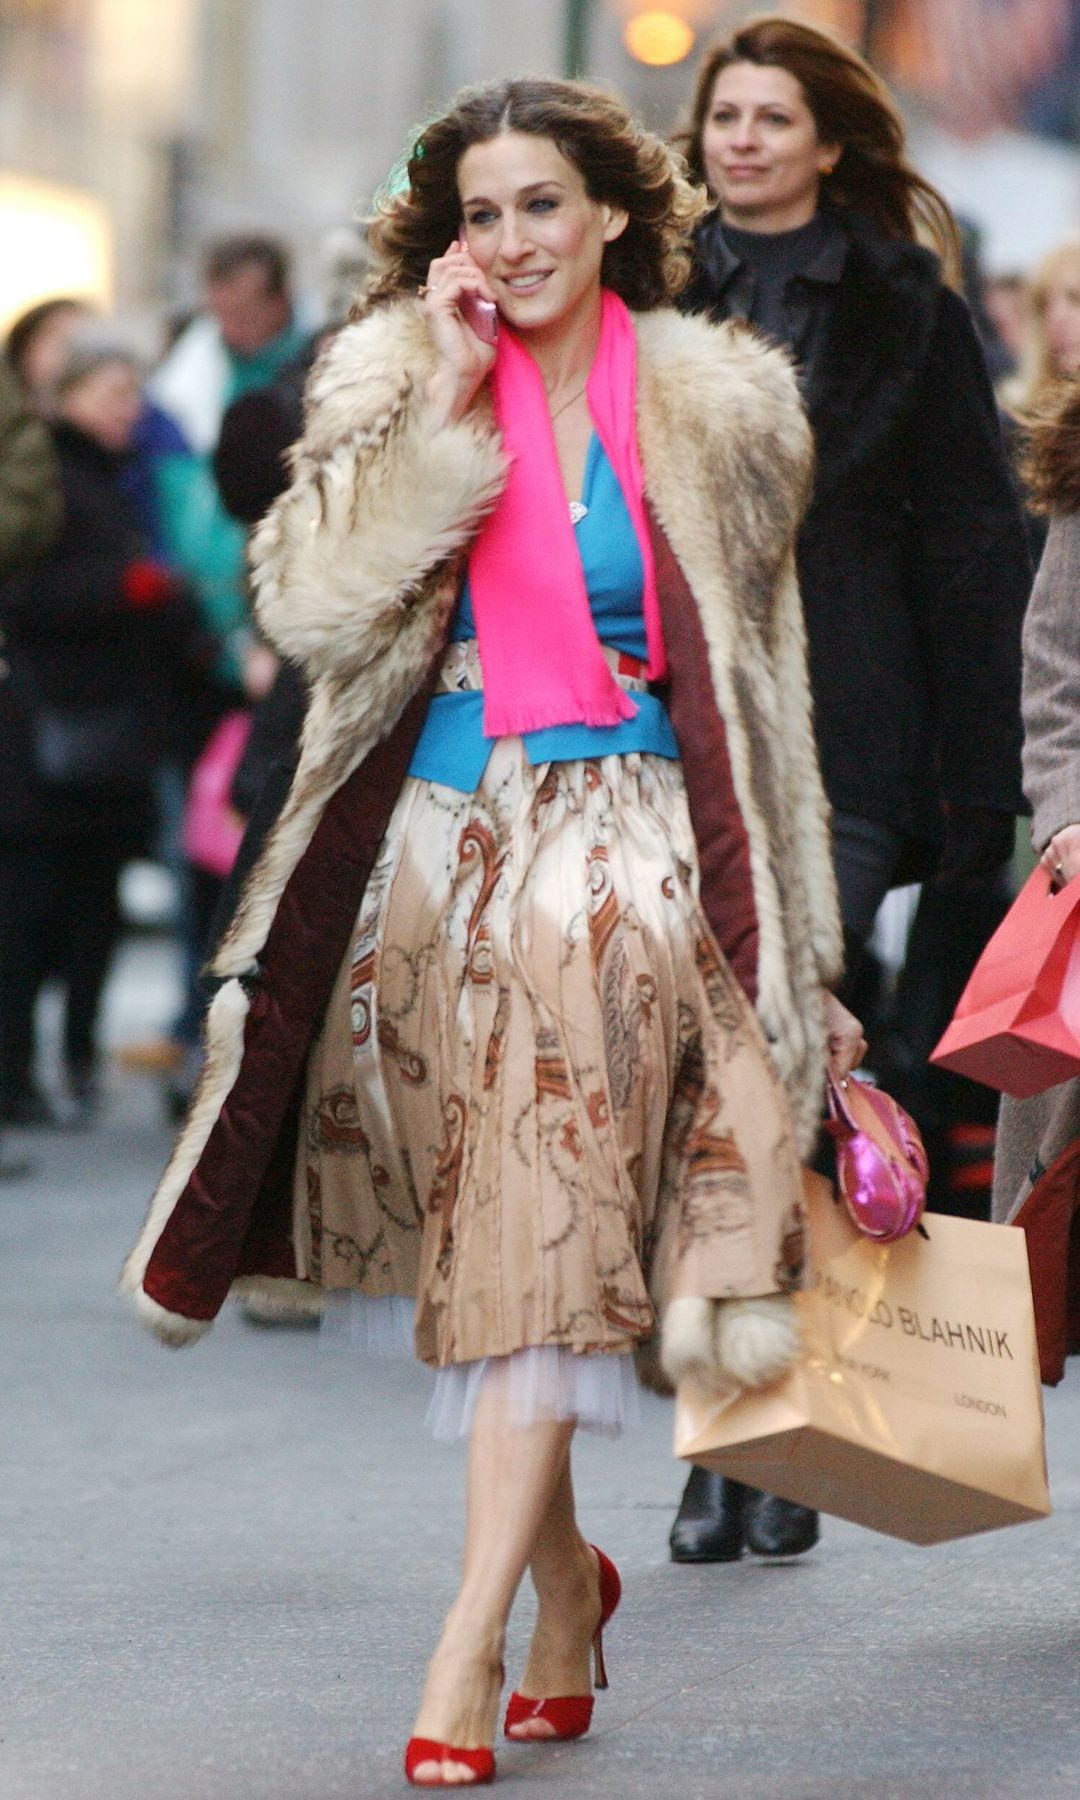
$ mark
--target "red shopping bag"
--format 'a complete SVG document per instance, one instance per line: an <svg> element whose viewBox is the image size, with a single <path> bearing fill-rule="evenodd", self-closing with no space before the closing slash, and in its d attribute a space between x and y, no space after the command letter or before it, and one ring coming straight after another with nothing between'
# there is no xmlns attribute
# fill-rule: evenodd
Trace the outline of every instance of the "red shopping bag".
<svg viewBox="0 0 1080 1800"><path fill-rule="evenodd" d="M1048 870L1038 865L978 961L949 1026L930 1059L932 1063L1020 1098L1036 1094L1080 1074L1080 879L1054 891Z"/></svg>

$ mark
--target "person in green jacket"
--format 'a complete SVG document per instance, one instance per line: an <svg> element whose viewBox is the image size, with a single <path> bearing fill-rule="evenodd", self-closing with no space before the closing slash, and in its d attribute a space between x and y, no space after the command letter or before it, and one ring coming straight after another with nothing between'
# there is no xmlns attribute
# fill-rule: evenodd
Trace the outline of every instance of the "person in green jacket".
<svg viewBox="0 0 1080 1800"><path fill-rule="evenodd" d="M0 358L0 576L6 575L48 549L61 527L62 505L53 452L46 429L30 409L17 376L7 358Z"/></svg>
<svg viewBox="0 0 1080 1800"><path fill-rule="evenodd" d="M149 397L175 422L187 443L181 450L164 451L155 462L155 481L166 556L193 584L203 620L219 647L214 674L220 690L220 712L247 703L245 662L252 645L246 576L246 526L229 514L219 492L212 464L224 414L234 400L269 386L307 345L310 333L296 322L288 248L274 237L253 233L228 236L209 245L203 264L205 306L179 338L148 384ZM127 1046L121 1058L129 1068L173 1068L167 1104L172 1108L193 1084L200 1059L199 1038L204 1000L197 981L218 891L214 882L187 871L181 921L185 1000L169 1040ZM193 716L182 771L189 774L217 719Z"/></svg>

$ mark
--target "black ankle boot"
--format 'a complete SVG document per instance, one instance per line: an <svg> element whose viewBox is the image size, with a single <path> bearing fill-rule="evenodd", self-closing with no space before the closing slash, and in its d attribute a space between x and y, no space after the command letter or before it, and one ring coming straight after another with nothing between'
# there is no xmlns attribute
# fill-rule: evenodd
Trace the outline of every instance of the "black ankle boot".
<svg viewBox="0 0 1080 1800"><path fill-rule="evenodd" d="M746 1500L754 1491L698 1465L693 1465L669 1539L671 1560L681 1563L729 1562L740 1559L744 1546L743 1520Z"/></svg>
<svg viewBox="0 0 1080 1800"><path fill-rule="evenodd" d="M746 1542L755 1554L768 1558L786 1558L803 1554L818 1542L820 1534L819 1514L813 1509L761 1492L746 1508L745 1523Z"/></svg>

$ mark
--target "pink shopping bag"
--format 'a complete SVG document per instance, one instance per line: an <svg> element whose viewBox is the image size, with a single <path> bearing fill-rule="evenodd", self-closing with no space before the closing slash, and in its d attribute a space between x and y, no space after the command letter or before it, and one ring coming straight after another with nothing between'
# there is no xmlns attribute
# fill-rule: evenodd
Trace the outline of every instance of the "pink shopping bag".
<svg viewBox="0 0 1080 1800"><path fill-rule="evenodd" d="M190 782L182 826L181 840L184 853L195 867L224 878L231 870L243 836L243 824L231 807L229 798L232 782L248 741L252 721L250 712L236 711L225 716L214 730L195 766Z"/></svg>
<svg viewBox="0 0 1080 1800"><path fill-rule="evenodd" d="M1055 891L1048 870L1038 865L979 959L950 1024L930 1059L933 1063L1022 1099L1080 1074L1080 878Z"/></svg>

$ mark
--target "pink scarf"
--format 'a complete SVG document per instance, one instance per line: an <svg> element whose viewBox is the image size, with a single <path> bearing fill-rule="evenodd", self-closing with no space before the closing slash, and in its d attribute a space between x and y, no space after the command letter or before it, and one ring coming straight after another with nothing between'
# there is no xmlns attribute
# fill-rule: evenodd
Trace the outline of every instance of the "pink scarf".
<svg viewBox="0 0 1080 1800"><path fill-rule="evenodd" d="M540 371L522 341L502 323L492 377L495 414L510 461L509 480L498 505L482 529L470 555L469 578L484 684L484 733L492 739L574 722L607 727L636 715L636 705L617 682L604 657L592 618L584 576L559 466L547 399ZM643 607L649 653L648 678L661 679L666 671L651 544L644 511L643 478L636 436L636 335L627 307L611 290L603 290L600 340L586 389L588 407L602 445L618 479L638 539L644 571Z"/></svg>

